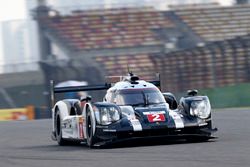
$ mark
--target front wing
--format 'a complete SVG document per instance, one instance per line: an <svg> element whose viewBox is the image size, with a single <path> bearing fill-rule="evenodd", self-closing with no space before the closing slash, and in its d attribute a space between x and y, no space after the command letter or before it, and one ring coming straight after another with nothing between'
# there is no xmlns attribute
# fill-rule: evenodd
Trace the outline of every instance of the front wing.
<svg viewBox="0 0 250 167"><path fill-rule="evenodd" d="M135 131L132 126L123 128L121 126L122 122L118 122L108 126L97 126L96 129L96 138L100 140L94 145L98 146L115 143L117 143L129 140L151 139L157 139L155 138L167 140L190 139L197 139L206 140L216 138L213 134L213 133L217 131L217 128L211 128L211 124L209 122L207 125L199 126L188 126L181 128L169 128L165 126L144 126L144 128L143 129L139 131Z"/></svg>

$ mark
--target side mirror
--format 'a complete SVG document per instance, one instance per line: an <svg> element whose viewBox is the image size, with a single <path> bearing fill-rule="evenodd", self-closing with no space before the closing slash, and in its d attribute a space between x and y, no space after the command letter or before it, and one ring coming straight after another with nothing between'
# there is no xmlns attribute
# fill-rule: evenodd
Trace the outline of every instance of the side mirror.
<svg viewBox="0 0 250 167"><path fill-rule="evenodd" d="M188 96L196 96L198 94L198 90L188 90L187 93Z"/></svg>
<svg viewBox="0 0 250 167"><path fill-rule="evenodd" d="M91 101L92 97L88 95L89 96L84 97L80 99L81 102L85 102L83 101L87 102Z"/></svg>

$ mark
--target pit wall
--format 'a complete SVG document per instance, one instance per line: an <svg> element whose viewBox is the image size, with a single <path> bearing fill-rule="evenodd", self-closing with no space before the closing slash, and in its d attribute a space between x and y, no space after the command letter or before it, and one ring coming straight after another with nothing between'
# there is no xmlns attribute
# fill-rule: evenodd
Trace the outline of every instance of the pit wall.
<svg viewBox="0 0 250 167"><path fill-rule="evenodd" d="M199 90L200 94L206 95L210 98L211 106L214 108L233 108L250 107L250 83L242 83L244 84L239 84L222 87L220 87L209 89Z"/></svg>

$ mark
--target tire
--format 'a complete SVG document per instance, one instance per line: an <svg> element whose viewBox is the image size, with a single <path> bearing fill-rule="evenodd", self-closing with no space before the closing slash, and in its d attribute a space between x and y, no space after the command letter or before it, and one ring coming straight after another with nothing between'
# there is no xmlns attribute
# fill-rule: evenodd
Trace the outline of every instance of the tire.
<svg viewBox="0 0 250 167"><path fill-rule="evenodd" d="M94 125L93 121L94 119L92 117L91 112L88 108L87 110L86 115L86 128L87 140L87 144L89 147L93 147L96 142L97 142L97 138L95 136L94 131L93 127L94 129Z"/></svg>
<svg viewBox="0 0 250 167"><path fill-rule="evenodd" d="M57 110L55 116L55 136L58 143L58 145L62 146L64 145L68 145L69 143L69 142L62 138L62 132L61 123L61 119L59 110Z"/></svg>
<svg viewBox="0 0 250 167"><path fill-rule="evenodd" d="M163 93L163 95L165 99L165 100L169 105L169 107L172 111L173 110L177 109L178 105L177 101L175 97L172 93Z"/></svg>

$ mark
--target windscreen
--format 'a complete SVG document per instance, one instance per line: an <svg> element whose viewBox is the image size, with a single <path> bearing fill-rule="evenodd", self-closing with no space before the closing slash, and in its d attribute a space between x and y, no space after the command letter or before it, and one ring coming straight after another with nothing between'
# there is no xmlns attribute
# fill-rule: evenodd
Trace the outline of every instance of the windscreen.
<svg viewBox="0 0 250 167"><path fill-rule="evenodd" d="M126 105L139 106L143 106L157 104L163 103L165 102L164 98L159 90L155 89L130 89L128 90L121 90L118 94L116 98L116 104L121 105Z"/></svg>

